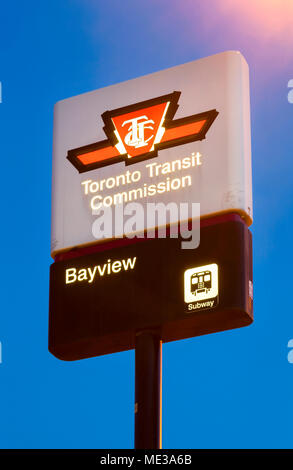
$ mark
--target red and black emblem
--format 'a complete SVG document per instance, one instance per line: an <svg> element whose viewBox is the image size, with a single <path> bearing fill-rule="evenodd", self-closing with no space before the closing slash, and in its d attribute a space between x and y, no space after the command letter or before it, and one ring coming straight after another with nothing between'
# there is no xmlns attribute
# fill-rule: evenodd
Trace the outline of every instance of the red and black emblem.
<svg viewBox="0 0 293 470"><path fill-rule="evenodd" d="M77 169L81 173L115 163L123 161L128 165L157 156L159 150L184 144L204 139L207 132L219 113L215 109L176 120L173 119L178 107L178 100L181 93L175 90L173 93L103 113L102 118L105 124L103 129L107 137L105 140L68 151L67 158Z"/></svg>

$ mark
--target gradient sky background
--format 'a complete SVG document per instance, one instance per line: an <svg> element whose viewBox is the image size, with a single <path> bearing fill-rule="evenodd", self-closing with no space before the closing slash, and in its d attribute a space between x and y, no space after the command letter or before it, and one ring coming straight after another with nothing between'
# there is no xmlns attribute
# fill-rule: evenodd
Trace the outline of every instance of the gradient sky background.
<svg viewBox="0 0 293 470"><path fill-rule="evenodd" d="M163 346L163 448L292 448L293 396L293 365L288 362L288 341L293 337L292 296L293 132L293 105L288 102L288 81L293 78L293 1L248 0L150 0L146 1L120 0L29 0L25 2L12 0L1 5L0 20L0 79L3 91L3 101L0 105L1 209L1 295L0 336L3 357L0 366L0 448L132 448L134 439L134 351L69 363L57 360L47 351L49 266L51 262L50 253L51 172L53 105L58 100L226 50L240 50L250 65L254 215L252 230L254 243L254 263L255 323L247 328L171 343Z"/></svg>

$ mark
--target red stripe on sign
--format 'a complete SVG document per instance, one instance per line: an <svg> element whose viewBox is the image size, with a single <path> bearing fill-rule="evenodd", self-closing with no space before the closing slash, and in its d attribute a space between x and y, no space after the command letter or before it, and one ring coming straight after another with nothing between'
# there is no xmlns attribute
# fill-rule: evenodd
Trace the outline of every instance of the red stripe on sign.
<svg viewBox="0 0 293 470"><path fill-rule="evenodd" d="M120 155L116 147L109 146L94 151L79 155L77 157L80 161L82 164L86 165L94 163L112 158L117 156Z"/></svg>
<svg viewBox="0 0 293 470"><path fill-rule="evenodd" d="M162 139L161 142L167 142L172 140L190 136L199 133L202 129L204 125L207 121L206 119L192 123L186 124L172 128L166 129Z"/></svg>

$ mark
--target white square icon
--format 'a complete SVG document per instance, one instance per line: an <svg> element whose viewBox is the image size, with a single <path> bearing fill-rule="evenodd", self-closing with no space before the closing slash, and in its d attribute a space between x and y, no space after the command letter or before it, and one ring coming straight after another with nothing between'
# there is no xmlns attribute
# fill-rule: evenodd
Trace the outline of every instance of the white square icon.
<svg viewBox="0 0 293 470"><path fill-rule="evenodd" d="M184 297L185 303L201 302L210 299L212 299L218 296L218 265L214 263L209 265L201 266L189 269L184 272Z"/></svg>

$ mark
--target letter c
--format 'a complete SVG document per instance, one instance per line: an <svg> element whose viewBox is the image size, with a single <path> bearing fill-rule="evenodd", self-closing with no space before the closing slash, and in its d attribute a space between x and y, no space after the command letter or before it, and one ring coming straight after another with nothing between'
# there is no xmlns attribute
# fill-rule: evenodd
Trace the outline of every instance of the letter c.
<svg viewBox="0 0 293 470"><path fill-rule="evenodd" d="M91 208L92 210L96 210L100 209L102 205L100 201L96 206L95 204L95 200L100 199L98 200L102 200L102 197L98 195L96 196L94 196L91 200Z"/></svg>

